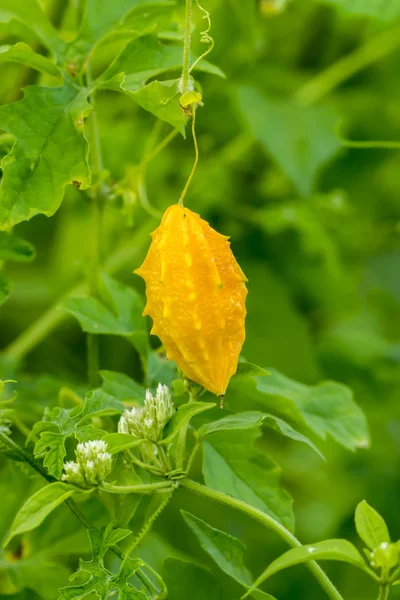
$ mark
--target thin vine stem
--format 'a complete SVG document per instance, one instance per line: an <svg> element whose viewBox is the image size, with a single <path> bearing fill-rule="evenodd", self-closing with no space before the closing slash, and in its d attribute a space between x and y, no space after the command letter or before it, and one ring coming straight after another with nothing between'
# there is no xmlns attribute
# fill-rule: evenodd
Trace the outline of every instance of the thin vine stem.
<svg viewBox="0 0 400 600"><path fill-rule="evenodd" d="M262 511L226 494L211 489L203 485L188 479L183 479L180 483L181 486L197 495L207 498L216 502L240 511L275 532L287 543L292 547L301 547L302 545L298 539L280 523ZM339 592L322 569L315 561L311 561L308 566L311 571L331 600L344 600Z"/></svg>
<svg viewBox="0 0 400 600"><path fill-rule="evenodd" d="M160 504L144 525L128 548L127 547L126 553L129 557L131 555L142 540L153 525L156 520L162 513L170 501L175 490L174 488L170 493L163 498Z"/></svg>
<svg viewBox="0 0 400 600"><path fill-rule="evenodd" d="M177 486L173 482L165 481L160 482L147 484L140 484L129 486L119 486L103 482L102 489L107 492L117 494L137 494L144 495L151 494L157 492L163 492L170 491Z"/></svg>
<svg viewBox="0 0 400 600"><path fill-rule="evenodd" d="M214 39L210 36L211 24L211 20L210 13L206 10L200 5L199 0L196 0L196 3L199 9L199 10L203 12L203 19L206 19L207 23L207 28L201 32L201 37L200 42L209 44L208 49L200 56L199 56L191 66L189 72L191 73L199 63L202 60L210 53L211 53L214 48L215 44Z"/></svg>
<svg viewBox="0 0 400 600"><path fill-rule="evenodd" d="M377 600L386 600L389 598L390 586L387 584L385 584L380 586L378 598Z"/></svg>
<svg viewBox="0 0 400 600"><path fill-rule="evenodd" d="M197 106L193 105L192 114L192 135L194 144L195 152L195 159L193 167L185 186L179 200L179 204L182 206L184 205L184 200L186 196L192 181L198 165L199 157L199 152L196 132L195 128L196 122L196 107Z"/></svg>

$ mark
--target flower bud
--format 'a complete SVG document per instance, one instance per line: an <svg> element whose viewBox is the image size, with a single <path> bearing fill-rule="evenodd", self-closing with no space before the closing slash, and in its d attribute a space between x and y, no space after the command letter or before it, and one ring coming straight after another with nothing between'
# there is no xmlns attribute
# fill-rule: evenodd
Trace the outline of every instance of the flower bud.
<svg viewBox="0 0 400 600"><path fill-rule="evenodd" d="M174 412L174 407L168 387L164 385L159 384L155 396L147 389L144 405L140 408L134 408L125 411L119 422L118 431L121 433L129 434L139 439L147 440L156 443L161 439L164 428Z"/></svg>
<svg viewBox="0 0 400 600"><path fill-rule="evenodd" d="M64 464L64 473L61 480L84 486L95 486L100 484L105 479L112 469L112 458L111 454L107 452L107 444L101 440L96 440L78 444L76 451L76 462L70 460Z"/></svg>

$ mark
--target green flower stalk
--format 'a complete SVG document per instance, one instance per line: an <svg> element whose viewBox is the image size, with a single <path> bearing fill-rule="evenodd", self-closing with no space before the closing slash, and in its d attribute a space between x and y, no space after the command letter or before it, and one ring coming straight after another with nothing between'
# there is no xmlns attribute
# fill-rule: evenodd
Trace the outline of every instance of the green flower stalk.
<svg viewBox="0 0 400 600"><path fill-rule="evenodd" d="M143 407L126 410L120 420L118 427L119 432L131 435L137 438L156 443L161 439L164 428L174 412L174 407L168 387L164 385L159 384L155 396L148 389Z"/></svg>
<svg viewBox="0 0 400 600"><path fill-rule="evenodd" d="M112 458L111 454L107 452L107 443L101 440L96 440L78 444L76 451L76 461L69 461L64 464L64 473L61 480L83 486L96 486L103 482L111 471L112 467Z"/></svg>

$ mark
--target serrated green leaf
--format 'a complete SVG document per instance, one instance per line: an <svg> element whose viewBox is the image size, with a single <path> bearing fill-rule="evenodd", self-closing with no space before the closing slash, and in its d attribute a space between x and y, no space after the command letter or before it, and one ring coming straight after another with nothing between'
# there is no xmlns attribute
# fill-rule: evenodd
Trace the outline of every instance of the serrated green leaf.
<svg viewBox="0 0 400 600"><path fill-rule="evenodd" d="M80 560L78 571L70 579L74 580L83 573L90 576L84 583L62 588L58 600L79 600L93 594L102 599L109 598L110 592L118 590L118 596L115 596L120 600L147 600L147 596L132 586L129 581L140 567L144 564L142 560L126 557L123 561L117 574L113 574L104 566L103 559L108 549L129 535L132 531L125 529L115 529L112 522L107 527L100 530L88 530L92 550L93 558L89 561Z"/></svg>
<svg viewBox="0 0 400 600"><path fill-rule="evenodd" d="M188 423L192 417L205 411L215 408L216 404L214 403L196 402L192 402L180 406L176 412L172 416L165 427L163 434L163 438L160 444L169 444L178 433L180 429Z"/></svg>
<svg viewBox="0 0 400 600"><path fill-rule="evenodd" d="M0 307L6 301L10 294L12 289L12 284L4 274L0 272Z"/></svg>
<svg viewBox="0 0 400 600"><path fill-rule="evenodd" d="M53 409L46 409L43 420L36 423L27 439L27 443L35 442L34 452L35 457L43 459L44 463L50 474L59 479L63 469L63 461L66 454L65 445L67 439L73 436L79 441L87 441L91 439L101 439L106 433L87 423L88 418L106 416L123 413L124 405L101 389L88 393L81 408L67 409L57 407Z"/></svg>
<svg viewBox="0 0 400 600"><path fill-rule="evenodd" d="M390 537L386 523L379 513L374 509L364 500L358 504L355 513L355 522L358 535L362 539L369 549L373 550L379 547L383 543L390 543Z"/></svg>
<svg viewBox="0 0 400 600"><path fill-rule="evenodd" d="M251 574L244 563L244 555L246 548L240 540L222 531L211 526L202 520L188 512L181 510L181 513L185 521L196 537L204 551L215 561L219 568L247 589L252 585L252 578ZM275 600L267 594L260 596L255 592L254 598L265 598L265 600Z"/></svg>
<svg viewBox="0 0 400 600"><path fill-rule="evenodd" d="M5 544L6 546L14 536L29 531L38 527L51 512L77 491L75 487L59 482L55 482L47 485L31 496L19 511L14 521L8 538Z"/></svg>
<svg viewBox="0 0 400 600"><path fill-rule="evenodd" d="M247 86L241 86L238 91L239 102L244 117L255 139L259 140L276 161L284 173L290 178L300 194L306 196L311 193L317 176L322 166L331 159L341 146L340 142L334 133L334 127L338 117L331 108L323 106L313 107L301 107L293 102L272 100L268 98L255 88Z"/></svg>
<svg viewBox="0 0 400 600"><path fill-rule="evenodd" d="M88 146L83 130L83 119L92 110L87 101L88 90L76 88L70 82L61 87L48 88L37 86L25 88L24 98L20 101L0 107L0 128L13 134L17 140L10 153L4 157L2 164L3 177L0 189L0 229L9 228L22 221L27 220L38 214L53 215L58 208L63 198L65 186L77 181L82 189L89 187L91 179L87 156Z"/></svg>
<svg viewBox="0 0 400 600"><path fill-rule="evenodd" d="M254 447L254 443L261 435L259 430L255 429L242 430L239 437L235 431L226 431L216 434L208 441L204 443L203 475L207 486L217 490L231 495L265 512L291 530L295 529L291 498L280 486L280 468L269 458L263 453Z"/></svg>
<svg viewBox="0 0 400 600"><path fill-rule="evenodd" d="M303 563L307 563L313 560L329 560L345 562L362 569L366 571L366 566L364 561L357 549L351 543L346 540L338 539L332 539L304 546L293 548L282 555L270 565L256 581L254 585L244 597L251 593L252 589L259 586L267 579L278 572L289 567Z"/></svg>
<svg viewBox="0 0 400 600"><path fill-rule="evenodd" d="M0 46L0 63L5 62L12 62L19 63L31 68L53 76L61 76L61 73L53 62L45 57L37 53L28 45L22 42L19 42L12 46Z"/></svg>
<svg viewBox="0 0 400 600"><path fill-rule="evenodd" d="M381 20L392 20L400 15L400 6L397 0L351 0L351 3L347 0L324 0L354 15L362 15L374 17Z"/></svg>
<svg viewBox="0 0 400 600"><path fill-rule="evenodd" d="M329 435L341 445L351 450L368 447L369 442L369 436L367 424L364 414L354 401L352 390L343 384L331 381L326 381L314 386L309 386L292 380L279 373L274 369L270 369L271 377L257 379L257 388L262 394L257 398L274 411L294 419L299 422L305 422L311 430L323 439Z"/></svg>
<svg viewBox="0 0 400 600"><path fill-rule="evenodd" d="M128 401L133 401L139 404L143 404L146 390L127 375L126 374L103 370L99 372L103 382L102 388L106 393L123 402Z"/></svg>
<svg viewBox="0 0 400 600"><path fill-rule="evenodd" d="M35 257L35 249L29 242L10 233L6 232L0 232L0 260L19 262L31 262Z"/></svg>
<svg viewBox="0 0 400 600"><path fill-rule="evenodd" d="M120 335L128 338L137 349L142 358L148 355L149 347L149 340L145 321L142 316L144 303L140 295L132 288L123 285L108 275L103 273L100 277L101 288L100 289L99 298L91 297L73 298L67 299L61 306L75 316L78 320L83 330L88 333L97 334Z"/></svg>

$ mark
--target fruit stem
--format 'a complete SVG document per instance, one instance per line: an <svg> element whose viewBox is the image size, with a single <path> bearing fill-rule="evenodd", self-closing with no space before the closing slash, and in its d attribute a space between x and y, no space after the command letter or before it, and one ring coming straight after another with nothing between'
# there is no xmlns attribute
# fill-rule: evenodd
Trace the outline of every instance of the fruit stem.
<svg viewBox="0 0 400 600"><path fill-rule="evenodd" d="M192 110L192 135L194 144L195 152L195 159L193 167L185 186L180 197L179 201L179 205L183 206L185 197L186 197L187 193L192 181L198 165L199 156L199 152L197 139L195 127L196 117L196 107L197 106L193 105Z"/></svg>

